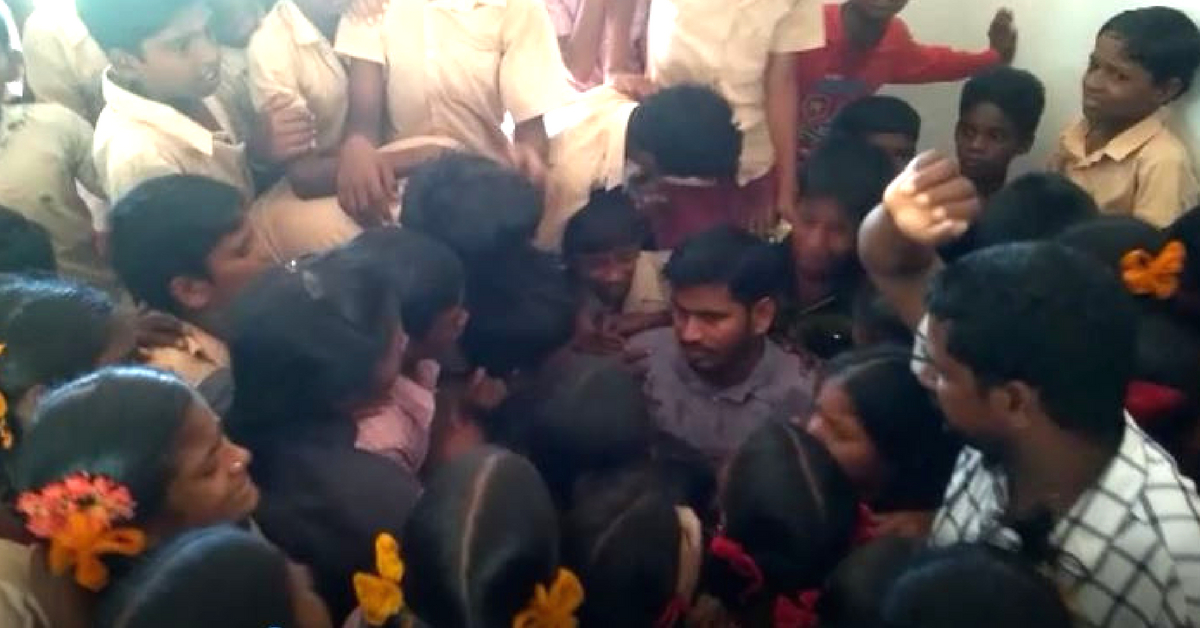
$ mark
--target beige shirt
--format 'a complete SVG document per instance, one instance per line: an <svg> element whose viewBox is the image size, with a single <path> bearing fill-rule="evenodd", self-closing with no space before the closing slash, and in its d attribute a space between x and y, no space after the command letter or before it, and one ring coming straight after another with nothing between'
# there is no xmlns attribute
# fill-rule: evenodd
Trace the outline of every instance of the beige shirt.
<svg viewBox="0 0 1200 628"><path fill-rule="evenodd" d="M50 235L59 269L65 275L79 279L115 293L119 291L119 284L106 263L98 256L93 239L92 218L76 187L77 180L88 190L98 193L100 188L92 158L92 127L76 113L58 104L45 103L28 105L7 105L0 109L0 198L0 204L14 210L45 228Z"/></svg>
<svg viewBox="0 0 1200 628"><path fill-rule="evenodd" d="M58 103L74 111L89 121L95 120L104 106L101 84L103 72L108 65L106 55L92 38L77 14L73 0L43 0L27 19L23 35L24 59L27 83L39 101Z"/></svg>
<svg viewBox="0 0 1200 628"><path fill-rule="evenodd" d="M770 54L801 52L822 47L825 43L823 9L821 0L654 0L651 4L648 32L648 73L653 80L666 87L688 82L706 84L720 92L732 105L737 123L744 133L739 182L743 185L766 174L774 164L774 152L767 125L765 86L765 74Z"/></svg>
<svg viewBox="0 0 1200 628"><path fill-rule="evenodd" d="M256 109L260 109L274 94L281 94L292 98L295 105L305 107L314 116L317 133L317 151L322 152L333 150L340 145L344 132L348 109L348 79L346 69L332 45L291 0L280 0L264 18L248 47L251 98Z"/></svg>
<svg viewBox="0 0 1200 628"><path fill-rule="evenodd" d="M629 293L621 310L621 314L647 314L663 312L670 309L670 293L669 286L663 275L663 270L670 256L670 251L647 251L639 254Z"/></svg>
<svg viewBox="0 0 1200 628"><path fill-rule="evenodd" d="M244 143L240 141L224 108L215 96L206 99L205 104L221 126L222 131L214 133L170 106L144 98L119 86L105 74L104 93L107 103L96 126L93 154L105 193L114 202L141 182L155 177L173 174L187 174L205 176L231 185L241 191L248 202L253 199L254 192L247 166ZM107 228L107 220L102 220L102 225Z"/></svg>
<svg viewBox="0 0 1200 628"><path fill-rule="evenodd" d="M469 150L507 162L509 141L500 128L507 111L516 123L529 121L569 102L575 94L560 55L555 34L543 4L538 0L392 0L382 22L373 26L351 18L342 21L336 43L337 51L348 56L386 65L388 73L388 113L393 132L399 139L422 135L441 135L463 143Z"/></svg>
<svg viewBox="0 0 1200 628"><path fill-rule="evenodd" d="M579 100L557 113L564 126L556 136L551 138L546 181L546 207L536 240L538 247L558 251L566 224L572 216L586 205L593 191L614 189L625 184L626 138L629 119L638 104L610 87L601 86L585 93Z"/></svg>
<svg viewBox="0 0 1200 628"><path fill-rule="evenodd" d="M1087 121L1082 119L1066 129L1060 138L1059 146L1051 162L1051 169L1064 175L1093 195L1103 213L1133 215L1160 227L1169 226L1179 215L1200 203L1200 188L1193 165L1183 144L1165 125L1165 111L1160 111L1122 133L1101 149L1088 154L1086 147Z"/></svg>
<svg viewBox="0 0 1200 628"><path fill-rule="evenodd" d="M31 546L22 545L6 540L0 539L0 626L7 628L50 628L50 623L32 589L32 561L35 557Z"/></svg>
<svg viewBox="0 0 1200 628"><path fill-rule="evenodd" d="M214 96L218 99L229 116L230 123L236 136L245 140L251 137L256 131L259 123L256 109L251 97L247 50L227 47L222 47L221 82Z"/></svg>

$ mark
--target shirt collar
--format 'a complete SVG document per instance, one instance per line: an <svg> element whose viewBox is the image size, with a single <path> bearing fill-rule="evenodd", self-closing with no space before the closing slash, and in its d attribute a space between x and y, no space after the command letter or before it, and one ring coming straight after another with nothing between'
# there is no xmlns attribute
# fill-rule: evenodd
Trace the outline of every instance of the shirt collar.
<svg viewBox="0 0 1200 628"><path fill-rule="evenodd" d="M766 384L774 373L782 367L782 350L769 340L764 339L764 352L758 363L747 378L740 383L724 388L718 388L711 384L694 371L687 362L676 339L672 344L672 350L674 367L683 384L693 391L703 395L739 404L745 404Z"/></svg>
<svg viewBox="0 0 1200 628"><path fill-rule="evenodd" d="M137 121L155 128L159 133L179 140L208 156L213 156L215 140L213 133L190 118L172 107L140 96L116 84L110 77L111 67L103 73L103 93L107 107L120 116ZM203 101L223 128L229 128L224 113L216 99L210 96Z"/></svg>
<svg viewBox="0 0 1200 628"><path fill-rule="evenodd" d="M1089 125L1086 119L1081 119L1067 129L1063 136L1064 147L1075 159L1085 165L1090 165L1098 162L1106 156L1116 161L1123 161L1139 151L1165 128L1165 110L1161 109L1150 116L1131 127L1107 143L1102 149L1089 154L1086 148L1086 141Z"/></svg>
<svg viewBox="0 0 1200 628"><path fill-rule="evenodd" d="M323 42L327 42L326 38L295 3L291 0L285 0L278 5L279 19L289 29L296 44L306 46Z"/></svg>

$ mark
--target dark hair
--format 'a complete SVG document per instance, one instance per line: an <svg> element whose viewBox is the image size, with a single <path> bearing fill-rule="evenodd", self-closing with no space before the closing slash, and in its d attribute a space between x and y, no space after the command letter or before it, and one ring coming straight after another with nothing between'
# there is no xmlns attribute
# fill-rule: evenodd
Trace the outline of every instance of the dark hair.
<svg viewBox="0 0 1200 628"><path fill-rule="evenodd" d="M1115 449L1124 430L1123 404L1126 387L1133 374L1137 313L1134 302L1113 274L1094 260L1060 245L1049 243L1023 243L993 247L976 252L946 267L934 280L926 302L931 315L949 324L947 349L952 356L971 370L981 386L988 387L1017 379L1037 390L1043 407L1056 424Z"/></svg>
<svg viewBox="0 0 1200 628"><path fill-rule="evenodd" d="M36 386L53 387L93 370L101 356L110 345L118 315L116 305L104 292L86 285L63 280L15 278L0 285L0 298L11 304L0 320L0 342L6 346L0 356L0 391L13 405Z"/></svg>
<svg viewBox="0 0 1200 628"><path fill-rule="evenodd" d="M348 263L362 265L365 271L385 274L398 293L405 331L415 338L423 338L430 330L438 316L463 303L466 282L464 266L454 252L439 241L413 230L389 227L366 230L337 254L348 258Z"/></svg>
<svg viewBox="0 0 1200 628"><path fill-rule="evenodd" d="M896 134L905 136L915 142L919 141L922 127L922 120L919 113L905 100L892 96L881 96L877 95L859 99L847 105L836 115L831 123L830 134L832 143L848 137L863 140L868 136L878 134Z"/></svg>
<svg viewBox="0 0 1200 628"><path fill-rule="evenodd" d="M472 313L460 343L467 360L474 366L485 368L492 376L505 377L519 371L535 371L557 350L567 345L573 336L578 304L565 271L555 259L542 253L527 249L513 251L471 271L467 299L468 310Z"/></svg>
<svg viewBox="0 0 1200 628"><path fill-rule="evenodd" d="M829 198L835 200L855 225L859 224L872 209L881 202L885 191L895 176L895 166L883 150L860 139L846 138L829 141L820 146L806 162L800 177L800 195L806 199Z"/></svg>
<svg viewBox="0 0 1200 628"><path fill-rule="evenodd" d="M377 392L375 369L391 346L393 335L399 328L398 308L392 286L380 276L351 268L335 256L327 255L269 271L249 288L235 305L230 346L234 377L234 401L227 424L231 434L252 445L269 440L272 435L306 422L346 421L353 405L370 401Z"/></svg>
<svg viewBox="0 0 1200 628"><path fill-rule="evenodd" d="M871 507L880 511L936 510L941 503L962 444L946 430L944 417L925 388L917 379L910 366L911 352L904 347L886 346L849 352L833 360L825 369L825 381L839 384L852 402L860 423L884 461L889 473L888 481Z"/></svg>
<svg viewBox="0 0 1200 628"><path fill-rule="evenodd" d="M1015 626L1036 626L1040 628L1067 628L1073 625L1070 614L1057 588L1031 564L1010 553L983 544L964 544L945 548L928 550L914 559L892 585L883 603L883 625L889 628L947 628L964 626L1007 628Z"/></svg>
<svg viewBox="0 0 1200 628"><path fill-rule="evenodd" d="M158 516L166 504L167 491L174 475L173 455L189 409L199 402L195 393L174 375L139 367L109 367L69 383L48 394L41 402L14 462L14 484L19 492L35 491L78 472L104 476L127 488L137 506L134 523L142 524Z"/></svg>
<svg viewBox="0 0 1200 628"><path fill-rule="evenodd" d="M406 574L402 587L411 610L427 625L438 628L468 626L479 628L507 628L533 597L537 585L550 585L559 567L557 518L548 492L534 467L520 456L499 449L484 447L467 453L444 466L432 478L405 525L402 537Z"/></svg>
<svg viewBox="0 0 1200 628"><path fill-rule="evenodd" d="M400 221L403 226L417 230L443 242L458 254L469 268L486 258L501 252L528 246L536 232L543 209L543 195L523 176L484 157L462 153L450 153L422 166L409 177L403 196Z"/></svg>
<svg viewBox="0 0 1200 628"><path fill-rule="evenodd" d="M200 4L203 0L76 0L75 5L80 18L91 36L105 53L117 48L141 56L143 42L164 30L185 9Z"/></svg>
<svg viewBox="0 0 1200 628"><path fill-rule="evenodd" d="M742 148L742 133L736 125L733 109L723 96L705 85L686 84L664 89L644 99L631 114L628 125L627 142L631 149L645 152L653 157L658 172L666 176L728 179L736 176Z"/></svg>
<svg viewBox="0 0 1200 628"><path fill-rule="evenodd" d="M916 553L922 549L922 543L914 539L899 537L883 537L855 550L840 563L830 576L821 592L816 609L822 628L879 628L882 624L881 613L885 595L893 583Z"/></svg>
<svg viewBox="0 0 1200 628"><path fill-rule="evenodd" d="M968 80L962 90L958 114L963 116L980 104L989 103L999 108L1016 129L1021 140L1031 142L1035 139L1038 127L1045 108L1045 87L1035 75L1025 70L1002 65L986 70Z"/></svg>
<svg viewBox="0 0 1200 628"><path fill-rule="evenodd" d="M746 231L731 226L719 226L689 237L674 251L664 269L664 275L674 288L704 285L726 285L735 300L748 306L775 294L780 282L779 258L770 245Z"/></svg>
<svg viewBox="0 0 1200 628"><path fill-rule="evenodd" d="M288 582L288 559L280 550L259 535L225 525L188 532L169 541L146 556L102 598L95 625L99 628L209 628L215 626L226 628L297 628L292 597Z"/></svg>
<svg viewBox="0 0 1200 628"><path fill-rule="evenodd" d="M41 272L52 274L57 273L57 264L50 236L46 229L39 224L29 220L14 210L0 206L0 273L18 273ZM7 54L6 45L0 43L0 54Z"/></svg>
<svg viewBox="0 0 1200 628"><path fill-rule="evenodd" d="M821 444L795 426L783 421L771 421L752 434L740 447L730 462L720 498L725 520L725 536L741 545L763 573L763 590L756 595L746 596L747 582L722 559L712 555L705 563L704 589L715 595L731 610L747 608L757 600L774 600L777 595L793 595L803 590L819 587L849 549L857 521L858 503L849 481L835 460Z"/></svg>
<svg viewBox="0 0 1200 628"><path fill-rule="evenodd" d="M566 508L577 478L588 473L610 471L648 457L652 420L639 381L620 366L610 361L574 355L562 368L546 374L535 385L512 395L484 420L484 428L488 441L504 446L526 456L539 470L557 503Z"/></svg>
<svg viewBox="0 0 1200 628"><path fill-rule="evenodd" d="M1096 202L1089 193L1062 175L1051 173L1028 173L1012 181L990 198L975 228L975 245L979 248L995 245L1026 241L1051 239L1069 227L1100 215Z"/></svg>
<svg viewBox="0 0 1200 628"><path fill-rule="evenodd" d="M903 346L911 346L913 339L912 331L870 282L861 282L859 289L855 292L852 307L853 325L855 329L865 331L867 345L892 343ZM856 335L855 342L860 340Z"/></svg>
<svg viewBox="0 0 1200 628"><path fill-rule="evenodd" d="M1128 56L1148 71L1157 85L1172 79L1178 79L1181 83L1180 95L1189 91L1200 64L1200 29L1186 13L1169 7L1155 6L1125 11L1110 19L1100 30L1100 35L1109 34L1122 40Z"/></svg>
<svg viewBox="0 0 1200 628"><path fill-rule="evenodd" d="M562 245L563 257L570 263L581 255L607 252L621 247L632 246L640 247L647 235L647 226L642 216L635 207L632 200L622 189L593 192L588 203L566 223Z"/></svg>
<svg viewBox="0 0 1200 628"><path fill-rule="evenodd" d="M170 282L177 277L209 277L208 257L221 240L241 228L245 219L241 194L230 185L200 176L188 175L170 175L144 181L116 202L112 212L110 244L113 267L134 298L156 309L177 313L181 310L171 292Z"/></svg>
<svg viewBox="0 0 1200 628"><path fill-rule="evenodd" d="M632 628L655 628L676 595L680 566L681 528L674 501L655 476L644 468L589 477L580 483L578 504L565 516L563 536L564 561L579 575L587 593L580 615L580 626L602 628L618 626Z"/></svg>

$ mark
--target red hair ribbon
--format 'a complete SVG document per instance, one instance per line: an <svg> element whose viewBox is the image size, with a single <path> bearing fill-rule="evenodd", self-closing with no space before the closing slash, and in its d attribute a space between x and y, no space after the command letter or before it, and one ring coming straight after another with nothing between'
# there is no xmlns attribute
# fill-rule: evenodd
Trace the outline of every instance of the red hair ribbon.
<svg viewBox="0 0 1200 628"><path fill-rule="evenodd" d="M1153 423L1164 415L1183 406L1187 400L1186 395L1180 391L1174 388L1144 381L1135 381L1128 386L1125 402L1126 408L1139 424L1145 425Z"/></svg>
<svg viewBox="0 0 1200 628"><path fill-rule="evenodd" d="M684 616L688 609L687 602L681 597L677 595L672 598L670 603L659 618L655 623L655 628L673 628Z"/></svg>
<svg viewBox="0 0 1200 628"><path fill-rule="evenodd" d="M761 590L764 584L764 576L756 562L744 549L739 543L722 535L718 535L712 539L709 549L713 556L726 562L734 572L748 581L746 588L741 592L741 598L744 600Z"/></svg>
<svg viewBox="0 0 1200 628"><path fill-rule="evenodd" d="M773 628L816 628L819 622L816 606L820 596L820 590L812 589L800 593L795 599L782 595L777 597L774 610Z"/></svg>

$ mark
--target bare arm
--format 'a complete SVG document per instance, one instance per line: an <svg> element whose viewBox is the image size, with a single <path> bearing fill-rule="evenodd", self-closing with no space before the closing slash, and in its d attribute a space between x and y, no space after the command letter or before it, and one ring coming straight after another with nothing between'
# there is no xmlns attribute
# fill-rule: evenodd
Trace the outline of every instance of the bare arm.
<svg viewBox="0 0 1200 628"><path fill-rule="evenodd" d="M386 73L383 65L369 61L358 59L352 59L348 76L349 107L346 131L346 141L355 138L365 139L371 146L378 146L381 141L383 133L386 96Z"/></svg>
<svg viewBox="0 0 1200 628"><path fill-rule="evenodd" d="M776 210L788 210L794 205L796 193L796 182L799 100L796 64L799 53L772 53L766 71L767 123L774 151L778 178L776 202Z"/></svg>
<svg viewBox="0 0 1200 628"><path fill-rule="evenodd" d="M292 161L286 166L286 175L294 193L301 199L309 199L325 197L336 194L338 190L338 168L339 160L336 155L325 155L311 154Z"/></svg>
<svg viewBox="0 0 1200 628"><path fill-rule="evenodd" d="M627 73L635 71L633 59L634 43L633 38L633 20L639 0L609 0L610 4L606 21L611 36L607 43L605 75Z"/></svg>
<svg viewBox="0 0 1200 628"><path fill-rule="evenodd" d="M583 82L588 80L600 64L602 43L606 19L606 0L583 0L577 17L570 34L559 38L559 42L564 63L575 80Z"/></svg>
<svg viewBox="0 0 1200 628"><path fill-rule="evenodd" d="M549 142L542 115L517 124L514 130L513 162L516 167L528 178L539 186L544 182L549 146Z"/></svg>
<svg viewBox="0 0 1200 628"><path fill-rule="evenodd" d="M385 70L382 64L355 59L351 63L349 75L349 109L346 134L337 163L337 185L339 201L343 209L362 223L368 224L387 218L390 204L396 197L395 175L386 159L381 158L377 150L383 134L385 93Z"/></svg>
<svg viewBox="0 0 1200 628"><path fill-rule="evenodd" d="M888 211L882 205L875 208L863 222L859 236L859 256L873 283L884 298L909 328L915 329L925 312L924 300L928 284L943 265L934 250L909 240L898 228Z"/></svg>

